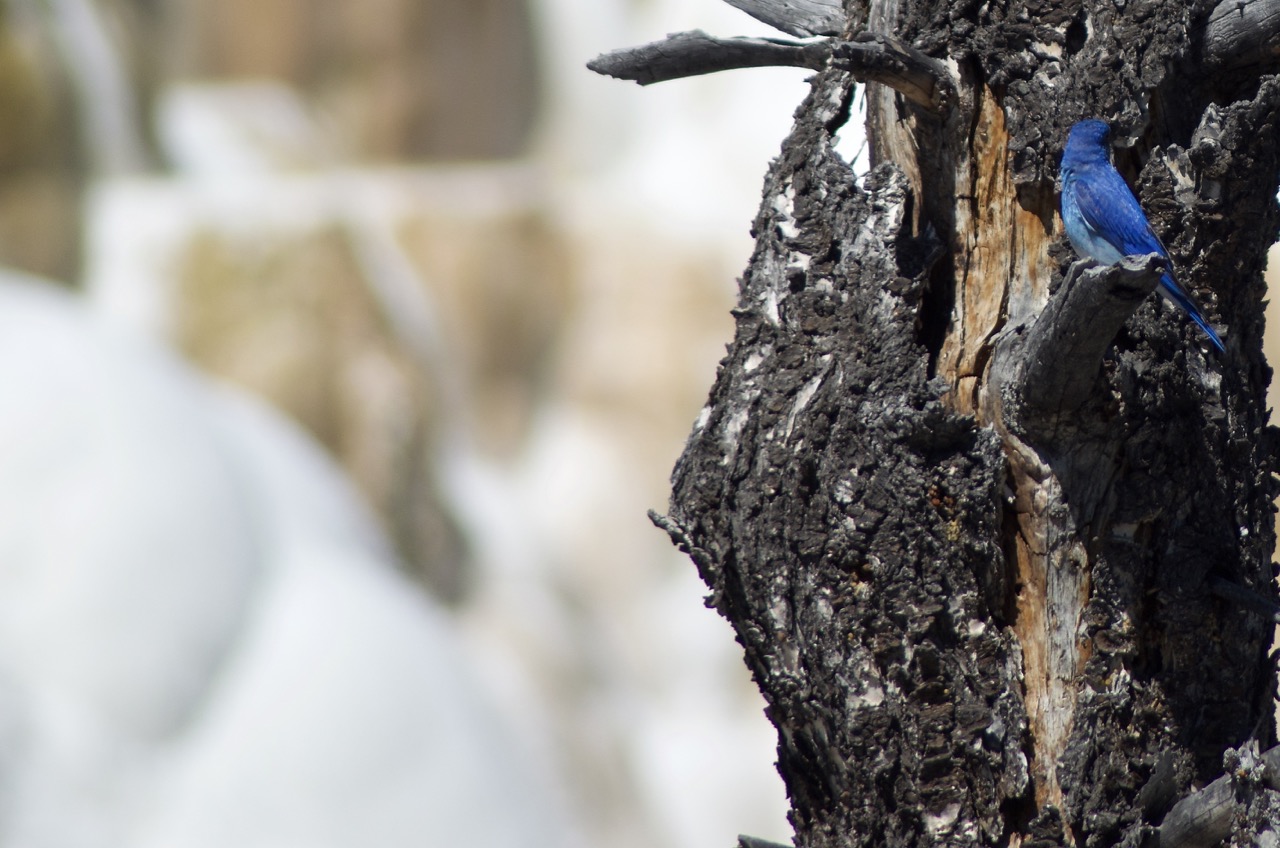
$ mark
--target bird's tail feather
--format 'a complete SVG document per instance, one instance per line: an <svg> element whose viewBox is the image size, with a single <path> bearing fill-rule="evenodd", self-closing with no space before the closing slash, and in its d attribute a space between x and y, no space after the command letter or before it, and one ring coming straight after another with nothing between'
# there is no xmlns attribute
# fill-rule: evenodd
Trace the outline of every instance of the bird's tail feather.
<svg viewBox="0 0 1280 848"><path fill-rule="evenodd" d="M1225 347L1220 337L1203 316L1198 306L1168 273L1161 276L1160 286L1161 292L1185 312L1197 326L1201 328L1215 346L1221 353L1225 353Z"/></svg>

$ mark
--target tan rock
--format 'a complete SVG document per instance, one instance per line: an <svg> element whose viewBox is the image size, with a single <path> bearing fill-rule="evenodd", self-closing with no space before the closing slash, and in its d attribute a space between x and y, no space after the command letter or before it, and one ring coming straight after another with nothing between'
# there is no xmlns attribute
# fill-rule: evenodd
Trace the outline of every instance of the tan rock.
<svg viewBox="0 0 1280 848"><path fill-rule="evenodd" d="M76 126L73 92L50 31L41 19L25 15L7 14L0 21L0 125L5 128L0 134L0 264L58 279L72 279L79 268L80 246L80 202L88 173Z"/></svg>

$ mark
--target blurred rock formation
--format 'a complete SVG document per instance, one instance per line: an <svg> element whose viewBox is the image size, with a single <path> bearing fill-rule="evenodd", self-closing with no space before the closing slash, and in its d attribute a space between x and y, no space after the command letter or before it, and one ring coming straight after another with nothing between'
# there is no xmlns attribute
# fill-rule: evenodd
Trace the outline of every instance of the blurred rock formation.
<svg viewBox="0 0 1280 848"><path fill-rule="evenodd" d="M33 2L0 5L0 125L5 129L0 135L0 264L61 279L72 279L79 267L80 245L80 203L88 174L72 82L53 31Z"/></svg>
<svg viewBox="0 0 1280 848"><path fill-rule="evenodd" d="M404 171L347 178L375 219L362 218L339 184L326 193L323 177L312 178L317 191L332 201L311 211L316 219L299 229L261 224L246 231L218 215L197 222L185 243L174 245L177 289L172 302L173 340L204 369L251 388L302 422L343 464L381 513L403 556L423 582L445 601L461 602L468 582L465 545L439 492L440 460L452 428L460 428L483 454L504 460L518 455L552 371L555 347L571 303L562 237L551 228L524 169L475 167L443 173ZM235 215L251 221L277 183L268 178L264 191L245 194Z"/></svg>
<svg viewBox="0 0 1280 848"><path fill-rule="evenodd" d="M139 46L159 46L148 60L151 75L166 82L217 79L232 81L272 79L294 86L327 120L348 159L370 161L501 159L525 153L538 106L539 83L530 15L527 0L364 0L358 3L323 0L111 0Z"/></svg>

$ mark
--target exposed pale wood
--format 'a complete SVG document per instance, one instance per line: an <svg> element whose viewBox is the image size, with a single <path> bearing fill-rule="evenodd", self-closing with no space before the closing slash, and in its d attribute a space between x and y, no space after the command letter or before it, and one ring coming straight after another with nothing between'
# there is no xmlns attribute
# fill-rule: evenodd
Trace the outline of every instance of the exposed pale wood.
<svg viewBox="0 0 1280 848"><path fill-rule="evenodd" d="M840 0L726 0L730 5L779 30L794 36L803 37L826 35L839 35L843 29L845 18Z"/></svg>
<svg viewBox="0 0 1280 848"><path fill-rule="evenodd" d="M914 128L918 116L911 109L899 108L900 99L898 93L890 86L871 82L867 87L865 95L867 102L867 137L870 149L872 166L890 162L902 170L910 185L914 197L925 198L919 153L914 142ZM901 0L875 0L869 4L867 28L870 33L885 37L892 37L896 31ZM912 210L911 225L914 232L920 232L923 210L918 202Z"/></svg>
<svg viewBox="0 0 1280 848"><path fill-rule="evenodd" d="M1077 700L1075 683L1087 657L1080 649L1078 632L1089 589L1086 551L1073 537L1076 527L1060 505L1063 495L1060 483L1050 474L1039 479L1025 466L1020 466L1014 458L1011 476L1019 494L1016 510L1019 532L1016 539L1015 574L1020 590L1016 598L1018 614L1013 627L1023 649L1024 697L1031 730L1032 766L1036 804L1060 807L1064 801L1058 764L1068 742Z"/></svg>
<svg viewBox="0 0 1280 848"><path fill-rule="evenodd" d="M937 372L953 386L949 403L964 414L978 412L977 390L990 355L992 338L1006 320L1022 318L1037 311L1044 302L1054 267L1047 254L1054 233L1047 231L1035 213L1020 203L1009 167L1009 143L1004 114L994 93L984 88L981 93L970 144L955 164L955 182L960 188L955 206L955 249L953 256L956 296L951 321L938 356Z"/></svg>

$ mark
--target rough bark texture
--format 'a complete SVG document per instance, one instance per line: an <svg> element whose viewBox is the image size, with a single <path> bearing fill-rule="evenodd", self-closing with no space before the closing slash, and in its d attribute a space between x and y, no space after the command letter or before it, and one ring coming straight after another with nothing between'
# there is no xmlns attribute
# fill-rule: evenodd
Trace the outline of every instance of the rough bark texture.
<svg viewBox="0 0 1280 848"><path fill-rule="evenodd" d="M792 798L800 844L907 844L927 834L942 835L961 823L973 840L997 841L1004 830L1002 808L1027 792L1026 723L1018 692L1021 658L1011 635L991 620L1005 583L999 546L1003 465L998 438L947 409L918 341L916 321L938 243L910 235L909 187L893 167L878 168L861 189L830 146L830 129L848 106L841 86L819 83L769 181L769 201L755 224L760 242L743 285L738 331L706 413L676 471L673 517L689 532L716 606L734 623L780 732L780 766Z"/></svg>
<svg viewBox="0 0 1280 848"><path fill-rule="evenodd" d="M952 69L956 96L932 110L880 85L867 96L875 169L860 183L830 146L855 94L853 79L836 65L819 73L764 187L755 252L742 282L735 337L674 476L670 516L661 522L692 556L712 592L710 602L733 624L779 731L779 768L790 791L797 845L1166 845L1181 825L1158 830L1176 801L1224 774L1224 753L1250 743L1264 749L1274 744L1271 622L1210 592L1210 581L1224 581L1273 600L1273 439L1263 400L1270 373L1261 356L1263 262L1277 234L1279 84L1266 49L1251 49L1245 70L1213 47L1229 38L1229 5L1175 0L878 0L847 3L847 41L866 31L892 37ZM1152 283L1150 264L1137 260L1114 272L1084 271L1075 285L1108 285L1102 300L1082 301L1062 279L1072 256L1056 216L1056 166L1069 125L1091 115L1113 120L1124 146L1115 153L1188 285L1227 334L1228 355L1218 358L1181 314L1142 291ZM1231 840L1247 845L1268 827L1276 793L1235 768ZM1077 340L1064 320L1089 321L1096 302L1112 339ZM1061 386L1040 381L1061 343Z"/></svg>

